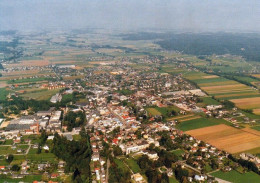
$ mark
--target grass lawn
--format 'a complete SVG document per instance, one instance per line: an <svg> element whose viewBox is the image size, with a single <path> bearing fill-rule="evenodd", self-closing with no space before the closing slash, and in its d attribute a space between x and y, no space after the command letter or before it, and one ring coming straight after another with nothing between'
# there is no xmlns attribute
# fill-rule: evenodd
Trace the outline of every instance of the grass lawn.
<svg viewBox="0 0 260 183"><path fill-rule="evenodd" d="M82 138L81 137L80 135L73 135L73 140L78 141Z"/></svg>
<svg viewBox="0 0 260 183"><path fill-rule="evenodd" d="M260 154L259 155L260 151L260 147L256 147L258 148L251 149L244 152L245 153L249 153L259 156Z"/></svg>
<svg viewBox="0 0 260 183"><path fill-rule="evenodd" d="M161 114L157 109L153 108L147 108L146 111L147 109L148 113L154 116L158 115L162 115Z"/></svg>
<svg viewBox="0 0 260 183"><path fill-rule="evenodd" d="M40 90L36 92L32 92L28 93L30 92L21 95L21 97L22 97L26 99L44 100L48 100L49 99L54 95L60 91L60 89L56 89L52 90L42 89L44 90Z"/></svg>
<svg viewBox="0 0 260 183"><path fill-rule="evenodd" d="M150 107L145 109L149 112L148 113L154 116L157 115L162 115L166 117L167 117L167 113L173 111L179 112L180 110L180 109L174 106L171 106L167 107Z"/></svg>
<svg viewBox="0 0 260 183"><path fill-rule="evenodd" d="M9 92L4 88L0 88L0 100L5 100L7 95L8 95Z"/></svg>
<svg viewBox="0 0 260 183"><path fill-rule="evenodd" d="M0 146L0 155L15 154L17 149L14 150L10 147L12 146Z"/></svg>
<svg viewBox="0 0 260 183"><path fill-rule="evenodd" d="M218 171L211 174L212 175L218 178L222 178L221 179L236 183L244 183L251 182L253 183L260 182L260 176L253 172L249 172L242 174L234 170L232 170L232 171L224 173L225 172Z"/></svg>
<svg viewBox="0 0 260 183"><path fill-rule="evenodd" d="M4 145L12 145L13 144L13 140L11 139L7 139L6 141L5 139Z"/></svg>
<svg viewBox="0 0 260 183"><path fill-rule="evenodd" d="M122 94L123 95L130 95L134 93L132 90L124 89L123 90L119 90L115 92Z"/></svg>
<svg viewBox="0 0 260 183"><path fill-rule="evenodd" d="M252 129L260 131L260 126L255 126L250 128L252 128Z"/></svg>
<svg viewBox="0 0 260 183"><path fill-rule="evenodd" d="M6 83L11 84L23 83L34 82L43 81L47 79L45 78L27 78L25 79L20 79L14 80L10 80Z"/></svg>
<svg viewBox="0 0 260 183"><path fill-rule="evenodd" d="M31 182L36 181L34 180L40 181L42 177L42 175L28 175L21 179L14 179L8 178L4 179L0 179L0 183L9 182L15 183L22 182Z"/></svg>
<svg viewBox="0 0 260 183"><path fill-rule="evenodd" d="M178 156L178 159L181 160L182 160L182 156L185 152L181 149L177 149L177 150L170 151L177 156Z"/></svg>
<svg viewBox="0 0 260 183"><path fill-rule="evenodd" d="M29 154L28 152L27 159L28 159L32 161L38 161L43 162L47 161L52 162L57 160L56 156L52 153L46 153L42 150L43 151L39 154L36 154L37 150L38 149L30 149Z"/></svg>
<svg viewBox="0 0 260 183"><path fill-rule="evenodd" d="M171 151L172 153L178 156L180 156L185 153L182 149L179 149Z"/></svg>
<svg viewBox="0 0 260 183"><path fill-rule="evenodd" d="M229 81L230 80L223 78L220 77L216 78L209 78L205 79L207 78L202 79L198 79L192 80L198 84L208 83L221 82Z"/></svg>
<svg viewBox="0 0 260 183"><path fill-rule="evenodd" d="M136 161L132 158L126 158L125 161L132 170L134 173L140 173L141 171L140 167L139 166Z"/></svg>
<svg viewBox="0 0 260 183"><path fill-rule="evenodd" d="M182 122L177 125L177 128L183 131L187 131L191 130L205 127L210 126L218 125L220 123L218 122L210 119L202 118L197 118L199 119L195 119Z"/></svg>
<svg viewBox="0 0 260 183"><path fill-rule="evenodd" d="M204 98L200 98L202 99L204 104L209 105L218 105L221 103L219 102L214 99L210 97L202 97Z"/></svg>
<svg viewBox="0 0 260 183"><path fill-rule="evenodd" d="M121 159L114 159L116 164L117 164L119 168L123 170L128 169L128 168Z"/></svg>
<svg viewBox="0 0 260 183"><path fill-rule="evenodd" d="M252 119L260 119L260 115L256 115L251 113L249 113L242 111L238 111L240 112L247 116L248 117Z"/></svg>
<svg viewBox="0 0 260 183"><path fill-rule="evenodd" d="M176 179L175 177L169 177L169 183L179 183Z"/></svg>

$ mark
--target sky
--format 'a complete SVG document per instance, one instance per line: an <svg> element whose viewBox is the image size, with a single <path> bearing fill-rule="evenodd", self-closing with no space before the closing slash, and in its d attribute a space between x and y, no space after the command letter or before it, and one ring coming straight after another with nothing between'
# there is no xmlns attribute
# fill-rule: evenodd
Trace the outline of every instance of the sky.
<svg viewBox="0 0 260 183"><path fill-rule="evenodd" d="M260 0L166 0L0 0L0 30L68 30L73 29L96 28L127 30L141 30L146 29L169 30L196 32L214 32L218 31L237 32L260 32Z"/></svg>

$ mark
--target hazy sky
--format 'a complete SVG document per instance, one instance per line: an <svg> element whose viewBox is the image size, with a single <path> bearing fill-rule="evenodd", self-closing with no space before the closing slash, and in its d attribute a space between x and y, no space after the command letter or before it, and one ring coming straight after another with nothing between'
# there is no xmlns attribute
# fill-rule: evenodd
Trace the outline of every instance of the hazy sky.
<svg viewBox="0 0 260 183"><path fill-rule="evenodd" d="M147 28L183 30L188 31L240 31L244 32L249 31L260 32L260 0L170 0L0 0L0 30L13 29L24 30L47 29L61 30L66 29L94 28L98 27L101 28L130 30Z"/></svg>

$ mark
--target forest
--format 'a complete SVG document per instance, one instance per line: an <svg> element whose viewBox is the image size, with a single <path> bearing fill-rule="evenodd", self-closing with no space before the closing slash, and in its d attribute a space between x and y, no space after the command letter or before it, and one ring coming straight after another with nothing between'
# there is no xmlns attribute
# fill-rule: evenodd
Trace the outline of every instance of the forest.
<svg viewBox="0 0 260 183"><path fill-rule="evenodd" d="M234 55L238 55L243 57L247 60L254 61L260 61L260 35L251 33L246 34L232 33L234 34L228 33L200 33L195 34L187 33L148 33L143 32L135 34L127 34L121 35L124 40L155 40L155 43L159 44L163 49L170 50L178 51L187 54L195 55L199 56L204 55L210 55L214 54L219 55L229 54Z"/></svg>
<svg viewBox="0 0 260 183"><path fill-rule="evenodd" d="M87 182L87 183L91 182L91 174L90 165L92 152L90 142L89 135L84 131L80 131L81 139L78 141L70 141L65 138L67 137L63 137L56 133L55 132L53 143L53 148L52 150L55 155L60 159L64 160L66 162L65 171L66 172L72 172L72 182L78 182L76 183Z"/></svg>

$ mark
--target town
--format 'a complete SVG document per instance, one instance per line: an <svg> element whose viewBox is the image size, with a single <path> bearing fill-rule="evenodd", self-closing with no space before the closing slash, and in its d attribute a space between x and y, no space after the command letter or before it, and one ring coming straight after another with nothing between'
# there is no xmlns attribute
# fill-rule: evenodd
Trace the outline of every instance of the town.
<svg viewBox="0 0 260 183"><path fill-rule="evenodd" d="M100 35L92 34L78 34L74 37L66 33L47 33L32 36L21 35L21 44L15 45L12 54L17 55L17 51L23 50L17 59L8 59L8 54L1 58L0 107L0 182L77 182L110 183L180 182L234 182L230 177L253 182L260 181L260 152L259 148L260 138L259 126L260 120L258 103L259 95L259 73L253 69L242 75L239 71L231 77L211 69L212 63L203 68L207 59L218 60L220 68L227 59L244 62L243 58L229 55L206 58L185 55L177 52L171 52L163 49L153 42L137 41L136 46L132 41L119 39L115 41L114 35L107 35L114 43L113 47L104 43L95 44ZM244 108L244 100L252 100L253 107ZM253 82L247 83L248 77Z"/></svg>

